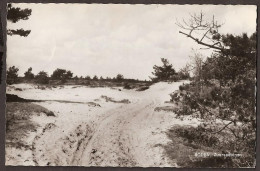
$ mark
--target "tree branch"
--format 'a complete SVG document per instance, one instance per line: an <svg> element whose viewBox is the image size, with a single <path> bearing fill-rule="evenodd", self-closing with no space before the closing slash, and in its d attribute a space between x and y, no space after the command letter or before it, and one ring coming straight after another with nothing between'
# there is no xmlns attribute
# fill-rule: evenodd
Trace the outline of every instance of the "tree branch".
<svg viewBox="0 0 260 171"><path fill-rule="evenodd" d="M235 121L230 121L229 123L224 126L224 127L219 130L215 132L211 132L211 134L215 134L221 132L222 131L232 123Z"/></svg>
<svg viewBox="0 0 260 171"><path fill-rule="evenodd" d="M185 33L181 31L178 32L182 34L183 34L197 42L198 44L206 46L210 48L216 49L222 51L225 49L223 48L222 48L212 45L205 43L201 41L196 38L195 38L189 34Z"/></svg>

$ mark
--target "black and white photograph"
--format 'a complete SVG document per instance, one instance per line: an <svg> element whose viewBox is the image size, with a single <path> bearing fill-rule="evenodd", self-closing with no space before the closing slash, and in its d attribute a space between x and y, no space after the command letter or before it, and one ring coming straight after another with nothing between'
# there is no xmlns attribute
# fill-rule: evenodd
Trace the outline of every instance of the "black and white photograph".
<svg viewBox="0 0 260 171"><path fill-rule="evenodd" d="M18 3L8 3L7 7L6 74L6 84L6 105L5 166L58 166L111 167L161 167L184 168L256 168L256 111L257 5L187 5L165 4L128 4Z"/></svg>

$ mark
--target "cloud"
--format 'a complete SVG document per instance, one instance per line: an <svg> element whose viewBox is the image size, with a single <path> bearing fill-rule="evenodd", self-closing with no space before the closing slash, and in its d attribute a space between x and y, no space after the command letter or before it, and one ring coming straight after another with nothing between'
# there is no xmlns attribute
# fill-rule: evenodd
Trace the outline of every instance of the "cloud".
<svg viewBox="0 0 260 171"><path fill-rule="evenodd" d="M51 74L55 68L64 68L73 71L75 75L81 76L93 75L114 77L117 73L122 73L125 77L143 79L148 79L151 74L153 65L160 65L160 58L168 58L177 70L182 67L189 61L189 55L191 55L191 48L197 48L202 47L188 38L178 33L180 29L175 23L177 19L188 19L190 13L203 11L210 18L214 15L217 20L226 22L220 30L223 33L229 33L240 34L244 32L251 34L256 31L256 6L242 6L190 5L135 5L95 4L15 4L21 8L32 8L32 14L28 20L18 22L14 24L8 23L8 27L13 28L22 28L33 30L28 37L8 36L7 47L7 66L15 65L20 68L19 74L22 75L31 66L34 73L44 70ZM203 52L202 53L209 54L209 52Z"/></svg>

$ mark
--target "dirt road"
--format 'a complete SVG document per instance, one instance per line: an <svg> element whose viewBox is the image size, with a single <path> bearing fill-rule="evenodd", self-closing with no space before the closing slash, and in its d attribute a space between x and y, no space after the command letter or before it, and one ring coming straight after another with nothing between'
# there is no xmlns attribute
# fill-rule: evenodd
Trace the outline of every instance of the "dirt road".
<svg viewBox="0 0 260 171"><path fill-rule="evenodd" d="M151 128L156 125L152 125L152 116L154 112L154 103L144 102L140 102L142 103L128 105L124 107L120 108L113 114L103 120L95 132L83 154L82 159L78 161L77 165L107 166L129 166L127 167L136 166L156 166L161 164L154 160L156 153L152 154L152 147L149 146L149 142L148 137L149 132L146 130ZM151 153L148 156L147 153Z"/></svg>

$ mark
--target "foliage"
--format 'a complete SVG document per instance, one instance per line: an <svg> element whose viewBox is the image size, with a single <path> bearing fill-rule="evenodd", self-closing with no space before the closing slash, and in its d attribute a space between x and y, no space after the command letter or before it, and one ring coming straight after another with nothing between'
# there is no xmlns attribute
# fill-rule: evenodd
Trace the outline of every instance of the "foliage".
<svg viewBox="0 0 260 171"><path fill-rule="evenodd" d="M131 89L130 85L128 84L130 83L125 82L123 86L124 89Z"/></svg>
<svg viewBox="0 0 260 171"><path fill-rule="evenodd" d="M28 20L30 15L31 15L32 10L27 8L26 9L22 9L18 7L16 8L14 7L10 4L8 4L8 6L7 11L8 9L7 16L7 20L13 23L15 23L19 21L20 20ZM7 30L7 34L12 36L13 35L17 35L21 36L26 37L30 34L31 30L25 30L21 28L22 29L15 29L17 30L11 29L9 29Z"/></svg>
<svg viewBox="0 0 260 171"><path fill-rule="evenodd" d="M124 77L122 74L118 74L116 77L116 81L120 82L121 81L125 78Z"/></svg>
<svg viewBox="0 0 260 171"><path fill-rule="evenodd" d="M98 81L98 77L95 75L93 78L93 80Z"/></svg>
<svg viewBox="0 0 260 171"><path fill-rule="evenodd" d="M7 71L7 82L6 80L7 84L13 84L17 82L18 77L18 73L19 69L17 67L13 66L11 68L10 66L8 70Z"/></svg>
<svg viewBox="0 0 260 171"><path fill-rule="evenodd" d="M28 69L24 74L25 79L33 79L34 78L34 74L32 72L32 67L28 68Z"/></svg>
<svg viewBox="0 0 260 171"><path fill-rule="evenodd" d="M25 37L26 37L30 34L31 30L25 30L21 28L21 29L12 30L10 29L7 30L7 34L12 36L13 35L19 35Z"/></svg>
<svg viewBox="0 0 260 171"><path fill-rule="evenodd" d="M242 141L237 141L227 132L224 134L217 134L207 131L212 129L208 124L206 128L203 124L202 124L197 127L191 127L193 126L185 127L180 127L174 128L167 134L174 134L179 137L183 138L185 144L197 151L199 149L208 153L212 155L208 157L200 159L196 158L188 163L186 162L187 166L196 167L226 167L224 168L231 167L249 167L254 165L254 156L250 154L255 152L253 151L244 151L240 149L251 149L254 143L254 140L246 141L240 142ZM239 157L218 157L211 154L215 154L214 153L223 155L228 154L243 154ZM208 165L207 162L211 162ZM175 137L169 137L172 138L177 138Z"/></svg>
<svg viewBox="0 0 260 171"><path fill-rule="evenodd" d="M142 86L136 89L136 91L144 91L150 88L149 86L145 85L143 86Z"/></svg>
<svg viewBox="0 0 260 171"><path fill-rule="evenodd" d="M187 67L186 69L185 67L181 69L178 73L178 75L180 80L185 80L190 78L190 75L188 69L187 71Z"/></svg>
<svg viewBox="0 0 260 171"><path fill-rule="evenodd" d="M201 126L207 133L222 137L219 143L223 144L223 137L232 139L233 145L228 148L229 152L233 153L237 152L242 153L245 158L238 159L231 164L242 167L250 167L254 166L255 156L256 126L255 97L256 57L256 33L249 37L245 33L235 36L231 34L222 35L218 33L218 28L213 31L214 24L212 25L207 22L203 25L202 16L196 16L191 18L198 26L190 25L186 27L189 33L180 32L202 45L216 50L211 57L209 57L204 61L195 52L195 67L194 78L190 85L179 86L180 91L176 92L171 95L173 101L179 106L176 112L180 115L193 115L204 120L204 122ZM213 43L211 44L205 41L203 37L200 39L195 37L195 31L204 31L203 35ZM193 136L196 140L196 133L187 131L184 136ZM221 127L216 121L217 119L225 122ZM213 125L214 129L208 127ZM208 33L213 35L209 37ZM209 32L205 31L209 28ZM216 22L215 19L212 23Z"/></svg>
<svg viewBox="0 0 260 171"><path fill-rule="evenodd" d="M178 136L183 137L191 143L195 142L196 143L209 147L215 146L216 147L218 145L219 141L218 137L216 137L213 133L213 135L208 133L203 126L199 126L195 128L194 127L184 128L178 128L174 130Z"/></svg>
<svg viewBox="0 0 260 171"><path fill-rule="evenodd" d="M91 80L91 77L90 76L86 76L85 79L87 80Z"/></svg>
<svg viewBox="0 0 260 171"><path fill-rule="evenodd" d="M35 76L36 79L36 83L41 84L48 84L49 82L49 78L47 72L41 71Z"/></svg>
<svg viewBox="0 0 260 171"><path fill-rule="evenodd" d="M55 70L51 76L52 79L61 80L63 83L66 82L67 79L71 79L73 75L73 74L72 72L68 70L68 71L64 69L59 69L59 68Z"/></svg>
<svg viewBox="0 0 260 171"><path fill-rule="evenodd" d="M154 72L151 73L156 77L152 78L151 78L153 82L164 81L172 80L175 78L173 77L177 75L177 74L175 70L172 65L173 64L169 64L169 61L167 59L163 58L161 58L161 60L163 64L163 66L159 66L155 65L153 66Z"/></svg>
<svg viewBox="0 0 260 171"><path fill-rule="evenodd" d="M38 127L38 125L30 119L34 116L36 116L44 113L47 116L54 116L54 113L43 107L39 105L32 103L10 102L12 103L7 102L6 105L6 142L7 146L11 146L22 149L22 148L29 149L31 148L31 145L28 145L28 142L25 141L25 137L29 135L27 134L30 132L36 131Z"/></svg>

